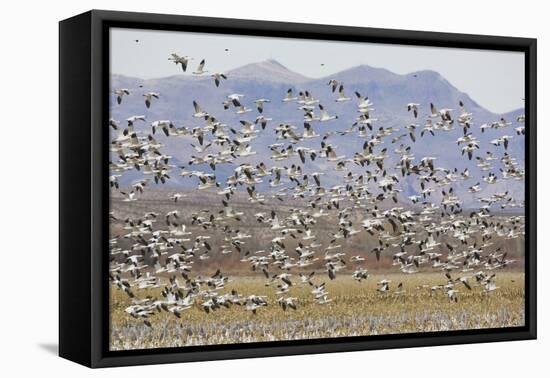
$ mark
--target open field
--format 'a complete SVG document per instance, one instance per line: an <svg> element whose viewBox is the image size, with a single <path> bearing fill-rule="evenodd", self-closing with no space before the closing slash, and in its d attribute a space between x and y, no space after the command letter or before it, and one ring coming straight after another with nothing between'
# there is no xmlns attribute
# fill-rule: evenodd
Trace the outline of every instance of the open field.
<svg viewBox="0 0 550 378"><path fill-rule="evenodd" d="M263 250L273 251L273 239L281 235L280 231L257 221L255 214L274 208L281 219L288 219L295 209L307 210L306 204L299 201L269 201L265 204L251 204L243 193L236 192L231 202L234 209L242 214L240 220L222 219L220 224L250 235L242 238L240 249L230 248L232 253L221 253L229 235L223 226L204 228L193 222L193 218L205 208L214 208L220 200L213 192L178 191L185 195L176 203L168 198L175 192L170 190L148 190L137 202L124 202L117 195L112 198L111 208L118 221L111 222L111 238L117 238L117 246L143 257L140 270L141 278L154 277L153 288L139 288L139 281L123 269L133 266L128 255L119 252L112 255L112 268L131 284L135 298L131 298L114 283L111 290L111 350L118 350L304 339L521 326L524 322L524 241L522 237L510 238L504 233L493 235L490 241L492 250L506 252L513 262L503 268L493 264L500 258L484 259L472 263L470 271L461 272L466 251L472 251L475 245L486 243L481 232L469 233L467 245L461 245L450 235L443 233L436 239L439 244L423 253L419 245L405 246L410 254L419 254L422 258L416 274L404 274L395 258L399 246L390 246L377 258L373 252L383 237L389 245L401 240L393 237L394 231L389 223L384 224L384 231L373 235L364 231L351 237L337 240L347 264L340 266L334 280L328 277L322 248L305 267L296 266L289 270L276 266L272 257L268 267L270 279L265 278L259 267L254 272L251 257L268 255ZM150 250L140 251L138 239L125 237L133 228L128 228L127 218L140 219L146 212L155 211L161 215L149 231L166 230L163 214L175 209L181 212L179 222L191 236L178 247L166 252L160 250L157 259ZM190 293L190 282L201 284L200 291L193 291L190 307L179 312L179 318L165 308L156 311L153 301L167 301L161 290L175 286L169 282L169 277L177 277L184 296ZM339 211L335 208L308 228L316 235L314 240L326 248L340 228L331 222ZM293 231L283 239L289 262L302 261L297 252L300 243L311 244L312 240L303 240L304 235ZM230 294L235 289L241 303L208 312L202 306L214 295L216 299ZM188 264L187 279L181 276L182 266L171 273L161 270L168 265L170 254L191 249L183 265ZM322 305L312 292L313 286L300 283L300 274L309 275L313 270L314 285L326 284L328 303ZM153 310L146 317L132 316L126 310L148 298ZM416 240L427 240L431 228L443 220L435 213L416 233ZM214 292L203 282L219 269L223 277L229 280ZM276 294L283 281L271 279L273 274L292 273L292 285L288 293ZM260 306L254 314L246 308L246 298L251 295L266 296L267 306ZM488 291L486 285L490 280L477 284L473 273L486 270L487 278L495 272L494 284L498 288ZM448 289L458 290L456 302L449 298L444 267L449 269L454 282ZM348 212L348 219L358 225L365 216L364 210L354 209ZM289 308L284 311L277 301L280 297L295 298L296 310ZM361 267L368 268L369 276L360 282L352 279L352 273ZM492 214L493 221L508 224L514 215L503 213ZM428 252L439 252L442 265L438 267L426 257ZM194 238L208 236L211 252L196 243ZM377 291L379 282L384 279L391 280L389 291L382 293ZM459 277L469 277L472 291L458 281ZM445 243L454 244L458 249L451 253ZM351 261L353 255L365 258L362 262ZM156 261L160 262L161 271L154 272ZM468 221L468 212L456 218ZM398 290L397 285L402 282L402 289Z"/></svg>
<svg viewBox="0 0 550 378"><path fill-rule="evenodd" d="M311 288L308 284L293 288L292 294L296 299L297 310L284 310L276 304L277 298L272 287L265 286L266 280L254 277L234 277L219 294L227 293L234 289L243 295L254 294L267 296L268 305L258 309L256 316L237 304L208 313L202 310L199 301L183 312L180 319L164 311L149 317L152 327L146 326L142 320L129 317L125 310L132 302L127 295L115 287L111 288L111 350L117 350L253 342L400 333L524 326L524 274L517 272L501 272L496 275L496 283L499 289L489 293L474 285L471 291L462 285L458 289L458 302L450 301L443 289L432 292L428 286L446 284L446 277L441 273L421 273L405 276L401 274L373 275L359 283L344 275L333 281L324 280L332 302L320 306L311 294ZM387 293L376 292L376 282L384 278L392 281L392 290ZM140 299L149 296L158 297L160 289L140 290ZM396 295L395 288L402 281L404 293Z"/></svg>

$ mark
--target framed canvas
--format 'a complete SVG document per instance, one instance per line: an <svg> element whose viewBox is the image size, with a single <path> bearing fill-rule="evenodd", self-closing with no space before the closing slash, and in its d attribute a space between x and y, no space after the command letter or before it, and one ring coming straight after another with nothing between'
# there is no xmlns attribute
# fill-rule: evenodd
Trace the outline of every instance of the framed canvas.
<svg viewBox="0 0 550 378"><path fill-rule="evenodd" d="M95 10L60 22L60 356L91 367L98 367L529 339L536 338L536 46L534 39L102 11Z"/></svg>

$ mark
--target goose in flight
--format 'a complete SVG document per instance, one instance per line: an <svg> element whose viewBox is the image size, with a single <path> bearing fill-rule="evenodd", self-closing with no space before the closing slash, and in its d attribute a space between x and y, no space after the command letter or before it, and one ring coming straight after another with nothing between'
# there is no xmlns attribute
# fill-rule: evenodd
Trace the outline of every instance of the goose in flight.
<svg viewBox="0 0 550 378"><path fill-rule="evenodd" d="M258 309L267 305L266 297L264 296L250 295L250 296L246 298L245 307L246 311L251 311L255 316L256 314Z"/></svg>
<svg viewBox="0 0 550 378"><path fill-rule="evenodd" d="M469 290L471 291L472 289L472 287L469 282L468 277L459 277L458 280L460 282Z"/></svg>
<svg viewBox="0 0 550 378"><path fill-rule="evenodd" d="M120 122L112 118L109 121L109 126L111 126L114 130L118 130L119 128Z"/></svg>
<svg viewBox="0 0 550 378"><path fill-rule="evenodd" d="M193 104L195 112L194 111L193 117L196 118L203 118L209 115L208 114L208 113L202 110L198 103L195 101L193 101Z"/></svg>
<svg viewBox="0 0 550 378"><path fill-rule="evenodd" d="M389 291L390 289L390 283L392 282L391 280L383 279L377 283L378 286L377 291L381 293L384 293Z"/></svg>
<svg viewBox="0 0 550 378"><path fill-rule="evenodd" d="M409 103L407 106L408 113L409 112L413 111L414 118L417 118L418 116L418 108L420 105L416 103Z"/></svg>
<svg viewBox="0 0 550 378"><path fill-rule="evenodd" d="M177 203L179 199L183 197L184 195L180 193L175 193L169 198L172 200L176 203ZM185 232L185 227L184 230Z"/></svg>
<svg viewBox="0 0 550 378"><path fill-rule="evenodd" d="M409 136L413 143L417 142L416 141L415 131L418 126L419 128L419 125L415 124L410 124L404 127L408 130Z"/></svg>
<svg viewBox="0 0 550 378"><path fill-rule="evenodd" d="M468 190L470 193L474 193L478 192L482 190L480 186L480 184L479 182L474 185L470 186Z"/></svg>
<svg viewBox="0 0 550 378"><path fill-rule="evenodd" d="M462 155L466 154L467 152L468 160L472 160L473 154L476 149L479 149L479 146L476 144L478 143L470 143L466 146L462 147Z"/></svg>
<svg viewBox="0 0 550 378"><path fill-rule="evenodd" d="M258 112L261 113L263 112L263 108L265 103L267 103L271 102L269 99L261 98L254 101L256 105Z"/></svg>
<svg viewBox="0 0 550 378"><path fill-rule="evenodd" d="M306 91L300 92L298 98L298 103L302 105L303 105L302 110L305 106L306 110L307 108L316 104L320 102L320 100L319 99L315 99L312 95L307 89Z"/></svg>
<svg viewBox="0 0 550 378"><path fill-rule="evenodd" d="M315 138L319 136L312 127L310 123L306 122L304 122L304 131L302 135L302 138L307 139Z"/></svg>
<svg viewBox="0 0 550 378"><path fill-rule="evenodd" d="M450 121L452 120L451 115L452 109L447 109L447 108L439 110L436 107L433 103L430 103L430 107L431 113L430 117L434 118L437 117L441 117L442 121Z"/></svg>
<svg viewBox="0 0 550 378"><path fill-rule="evenodd" d="M130 93L129 89L125 88L120 88L122 89L115 89L114 92L117 97L117 103L120 105L122 101L124 95L130 95Z"/></svg>
<svg viewBox="0 0 550 378"><path fill-rule="evenodd" d="M173 61L176 65L180 64L182 68L183 72L186 72L187 67L189 60L190 60L194 59L186 56L179 56L178 54L174 53L172 53L170 58L167 59Z"/></svg>
<svg viewBox="0 0 550 378"><path fill-rule="evenodd" d="M452 288L453 286L446 285L446 292L447 296L451 301L458 302L458 291Z"/></svg>
<svg viewBox="0 0 550 378"><path fill-rule="evenodd" d="M264 129L265 129L269 121L272 121L272 118L266 117L262 115L259 115L255 120L255 124L260 124L263 130Z"/></svg>
<svg viewBox="0 0 550 378"><path fill-rule="evenodd" d="M137 199L136 192L133 190L129 192L125 192L121 191L120 193L126 197L122 200L125 202L130 202L137 201L138 197Z"/></svg>
<svg viewBox="0 0 550 378"><path fill-rule="evenodd" d="M495 279L495 275L494 274L489 277L485 278L484 279L484 288L486 292L491 292L496 290L500 288L496 285Z"/></svg>
<svg viewBox="0 0 550 378"><path fill-rule="evenodd" d="M481 124L479 127L482 133L484 133L486 129L492 128L491 127L491 125L487 123L483 123L485 124Z"/></svg>
<svg viewBox="0 0 550 378"><path fill-rule="evenodd" d="M335 151L333 146L329 145L327 146L326 147L326 154L327 160L332 162L341 160L345 158L345 155L342 155L338 156Z"/></svg>
<svg viewBox="0 0 550 378"><path fill-rule="evenodd" d="M316 297L314 298L318 299L324 296L326 297L329 294L327 290L326 289L326 285L323 281L323 283L319 285L313 285L314 287L311 291L311 293Z"/></svg>
<svg viewBox="0 0 550 378"><path fill-rule="evenodd" d="M496 129L507 127L511 125L513 123L508 121L507 121L502 117L499 119L501 120L491 123L490 127Z"/></svg>
<svg viewBox="0 0 550 378"><path fill-rule="evenodd" d="M435 131L438 126L436 125L438 124L434 124L431 119L428 119L422 129L421 133L421 137L423 137L426 132L429 132L432 136L436 136L435 135L434 129Z"/></svg>
<svg viewBox="0 0 550 378"><path fill-rule="evenodd" d="M491 172L487 175L489 176L482 176L483 181L484 181L489 184L495 184L497 181L497 176L493 173Z"/></svg>
<svg viewBox="0 0 550 378"><path fill-rule="evenodd" d="M298 97L293 94L292 88L289 88L286 95L283 99L282 101L285 102L289 102L298 100Z"/></svg>
<svg viewBox="0 0 550 378"><path fill-rule="evenodd" d="M374 103L370 102L369 98L360 94L360 93L356 91L355 94L359 101L358 107L359 107L361 113L368 111L370 109L373 104Z"/></svg>
<svg viewBox="0 0 550 378"><path fill-rule="evenodd" d="M160 121L156 121L151 124L152 129L152 133L155 134L157 129L159 129L159 128L163 131L166 136L170 135L171 130L175 128L174 124L169 120L158 120ZM152 138L150 138L150 141L152 141Z"/></svg>
<svg viewBox="0 0 550 378"><path fill-rule="evenodd" d="M120 175L112 175L110 176L109 177L109 183L111 188L115 187L113 188L119 189L119 183L118 178L122 176Z"/></svg>
<svg viewBox="0 0 550 378"><path fill-rule="evenodd" d="M226 98L231 101L235 100L239 101L242 97L246 97L244 96L246 95L237 93L233 93L228 95L227 94Z"/></svg>
<svg viewBox="0 0 550 378"><path fill-rule="evenodd" d="M145 103L147 108L150 108L153 97L154 98L158 99L160 95L158 94L160 93L153 92L149 92L142 95L145 97Z"/></svg>
<svg viewBox="0 0 550 378"><path fill-rule="evenodd" d="M230 98L227 95L228 99L222 102L223 106L223 109L226 110L230 108L231 106L232 105L237 108L241 107L241 102L240 102L238 97Z"/></svg>
<svg viewBox="0 0 550 378"><path fill-rule="evenodd" d="M227 76L225 74L221 73L214 73L214 74L210 76L215 79L214 80L216 87L219 87L219 85L221 81L221 79L223 79L227 80Z"/></svg>
<svg viewBox="0 0 550 378"><path fill-rule="evenodd" d="M357 281L360 282L368 278L368 271L365 269L360 268L360 269L355 270L352 275L352 278Z"/></svg>
<svg viewBox="0 0 550 378"><path fill-rule="evenodd" d="M208 71L204 69L205 65L205 59L202 59L198 66L196 70L192 72L195 75L201 75L208 72Z"/></svg>
<svg viewBox="0 0 550 378"><path fill-rule="evenodd" d="M459 116L459 122L464 123L462 122L468 121L472 119L472 113L468 112L462 100L459 101L459 105L461 112L461 113Z"/></svg>
<svg viewBox="0 0 550 378"><path fill-rule="evenodd" d="M237 100L233 100L233 102L235 106L237 109L235 113L241 115L239 114L244 114L252 111L252 109L247 107L243 105L238 101Z"/></svg>
<svg viewBox="0 0 550 378"><path fill-rule="evenodd" d="M319 118L319 121L324 122L336 119L338 119L338 117L337 115L331 116L323 106L324 105L318 104L321 114Z"/></svg>
<svg viewBox="0 0 550 378"><path fill-rule="evenodd" d="M497 139L499 142L498 146L501 142L502 143L506 151L508 149L509 143L512 138L513 140L513 136L504 135Z"/></svg>
<svg viewBox="0 0 550 378"><path fill-rule="evenodd" d="M308 284L311 286L313 286L314 285L312 281L311 281L315 273L315 270L308 275L301 273L299 275L301 280L301 284Z"/></svg>
<svg viewBox="0 0 550 378"><path fill-rule="evenodd" d="M338 96L336 100L334 101L339 102L346 102L351 100L351 98L346 96L344 92L344 86L340 84Z"/></svg>
<svg viewBox="0 0 550 378"><path fill-rule="evenodd" d="M333 79L330 79L327 85L331 87L333 93L335 92L338 87L339 83L337 80Z"/></svg>
<svg viewBox="0 0 550 378"><path fill-rule="evenodd" d="M515 128L516 134L519 135L525 135L525 126L522 126Z"/></svg>
<svg viewBox="0 0 550 378"><path fill-rule="evenodd" d="M296 310L297 308L295 301L298 299L293 297L289 297L283 298L285 297L280 297L279 299L278 297L277 303L282 307L283 311L286 311L287 308L292 308L290 309Z"/></svg>
<svg viewBox="0 0 550 378"><path fill-rule="evenodd" d="M142 121L145 122L146 120L144 115L135 115L126 119L127 123L129 128L133 127L134 123L138 121Z"/></svg>

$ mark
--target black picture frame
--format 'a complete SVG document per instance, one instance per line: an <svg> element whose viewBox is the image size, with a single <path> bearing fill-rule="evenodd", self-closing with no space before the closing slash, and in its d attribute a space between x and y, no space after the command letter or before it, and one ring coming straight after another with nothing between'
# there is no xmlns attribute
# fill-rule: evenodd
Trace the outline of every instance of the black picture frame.
<svg viewBox="0 0 550 378"><path fill-rule="evenodd" d="M59 170L59 214L59 356L90 367L148 364L349 351L536 339L536 147L537 39L335 26L137 13L94 10L62 21L59 25L59 119ZM525 53L526 175L526 194L525 327L491 329L291 341L111 352L108 348L108 248L108 134L104 126L108 119L108 29L113 26L131 28L314 39L371 42L394 44L518 51Z"/></svg>

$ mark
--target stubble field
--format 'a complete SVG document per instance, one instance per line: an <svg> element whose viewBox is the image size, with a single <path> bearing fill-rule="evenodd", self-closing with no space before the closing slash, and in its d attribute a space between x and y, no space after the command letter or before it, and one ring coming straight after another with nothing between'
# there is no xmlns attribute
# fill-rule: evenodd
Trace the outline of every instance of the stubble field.
<svg viewBox="0 0 550 378"><path fill-rule="evenodd" d="M401 274L374 274L360 283L347 276L342 276L332 282L323 277L319 282L325 282L332 301L324 305L319 305L311 294L312 286L305 284L295 287L292 294L296 299L297 310L277 306L277 297L272 288L265 285L266 280L258 277L234 276L220 293L229 292L233 289L244 295L252 293L266 296L268 305L257 310L256 314L245 310L244 306L234 305L207 314L197 302L182 313L179 319L169 313L162 311L150 317L151 328L141 320L129 317L125 310L131 303L131 299L123 292L114 287L111 291L111 350L119 350L255 342L401 333L524 326L524 274L519 272L499 272L496 279L498 290L487 292L480 286L472 285L472 291L461 285L458 289L457 302L450 300L444 290L431 290L432 286L445 285L446 279L442 273L421 273L405 276ZM377 282L382 279L391 279L392 291L384 293L377 292ZM148 289L143 291L143 296L158 297L160 289ZM395 291L399 282L403 283L401 293Z"/></svg>

